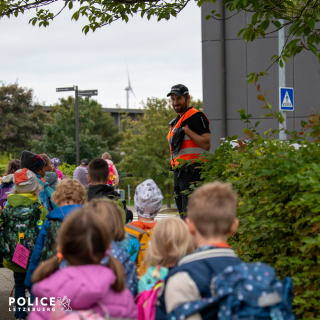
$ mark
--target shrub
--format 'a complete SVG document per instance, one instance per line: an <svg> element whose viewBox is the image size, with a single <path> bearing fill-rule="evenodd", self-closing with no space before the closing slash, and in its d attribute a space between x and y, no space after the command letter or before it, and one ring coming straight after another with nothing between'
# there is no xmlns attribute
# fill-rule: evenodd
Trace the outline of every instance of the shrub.
<svg viewBox="0 0 320 320"><path fill-rule="evenodd" d="M197 185L218 180L231 182L240 196L237 215L240 221L240 225L236 234L230 239L230 243L240 257L246 262L261 261L269 264L276 268L279 277L291 276L295 286L294 306L297 319L320 319L320 313L320 175L320 145L318 140L311 143L306 140L309 136L319 140L320 126L319 115L312 115L308 124L302 121L302 132L291 132L291 143L296 142L303 143L297 151L289 142L284 142L274 139L279 130L265 132L265 138L256 133L255 126L244 130L250 140L244 141L238 140L239 146L234 148L230 142L238 137L230 137L213 154L205 153L202 160L197 161L202 170L202 178L205 180ZM244 110L240 110L241 118L250 124L250 115L245 115ZM281 115L275 112L271 114L281 122ZM311 128L311 132L307 135L306 130Z"/></svg>
<svg viewBox="0 0 320 320"><path fill-rule="evenodd" d="M72 180L73 176L73 172L75 171L76 167L76 165L70 165L66 163L63 163L60 167L59 165L59 169L63 172L65 176L71 178Z"/></svg>

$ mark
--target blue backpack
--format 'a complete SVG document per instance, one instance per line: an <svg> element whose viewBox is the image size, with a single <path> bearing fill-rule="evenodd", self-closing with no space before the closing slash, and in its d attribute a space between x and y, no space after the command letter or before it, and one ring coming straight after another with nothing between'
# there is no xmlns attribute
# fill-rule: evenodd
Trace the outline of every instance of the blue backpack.
<svg viewBox="0 0 320 320"><path fill-rule="evenodd" d="M211 289L211 297L182 304L172 311L167 317L168 320L183 320L195 313L200 313L203 320L209 319L228 320L246 319L255 320L269 319L276 320L294 320L295 316L292 310L293 292L293 285L290 277L286 277L282 282L276 276L275 269L263 263L242 263L235 266L229 266L222 272L211 280L210 291Z"/></svg>

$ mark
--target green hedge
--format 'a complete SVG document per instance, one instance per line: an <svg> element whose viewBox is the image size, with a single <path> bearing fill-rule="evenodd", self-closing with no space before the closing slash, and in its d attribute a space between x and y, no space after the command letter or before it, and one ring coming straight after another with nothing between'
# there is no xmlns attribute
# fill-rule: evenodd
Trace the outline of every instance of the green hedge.
<svg viewBox="0 0 320 320"><path fill-rule="evenodd" d="M256 134L254 129L244 131L252 138L247 144L239 139L240 147L232 147L230 141L238 137L231 137L217 149L214 154L205 153L206 162L199 161L202 171L203 183L217 180L232 182L239 195L239 203L237 215L240 221L238 232L230 239L230 243L240 257L246 262L263 261L275 267L280 278L291 276L295 286L294 306L297 319L320 319L320 165L320 142L310 143L305 141L303 146L297 150L289 143L279 141L269 137L267 131L264 140L260 135ZM313 125L313 134L320 128ZM295 138L298 133L292 133ZM300 136L305 136L301 131Z"/></svg>

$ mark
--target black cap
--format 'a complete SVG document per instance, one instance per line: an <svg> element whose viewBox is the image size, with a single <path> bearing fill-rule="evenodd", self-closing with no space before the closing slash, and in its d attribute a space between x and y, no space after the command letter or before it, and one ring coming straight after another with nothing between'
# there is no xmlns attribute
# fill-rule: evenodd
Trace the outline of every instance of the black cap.
<svg viewBox="0 0 320 320"><path fill-rule="evenodd" d="M81 165L88 166L89 162L88 159L82 159L80 163Z"/></svg>
<svg viewBox="0 0 320 320"><path fill-rule="evenodd" d="M181 84L176 84L178 85L174 85L171 89L171 90L167 95L168 98L171 94L175 94L179 96L189 95L189 91L187 87Z"/></svg>

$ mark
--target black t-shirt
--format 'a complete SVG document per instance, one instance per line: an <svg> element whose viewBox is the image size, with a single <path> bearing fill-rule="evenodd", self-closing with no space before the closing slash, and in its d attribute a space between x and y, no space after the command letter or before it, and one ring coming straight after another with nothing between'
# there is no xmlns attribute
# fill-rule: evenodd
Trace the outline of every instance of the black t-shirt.
<svg viewBox="0 0 320 320"><path fill-rule="evenodd" d="M205 133L210 133L209 124L208 120L207 119L203 114L202 112L197 112L182 123L182 126L188 124L189 128L194 132L199 135L203 135ZM177 121L179 120L181 116L180 115L177 117Z"/></svg>
<svg viewBox="0 0 320 320"><path fill-rule="evenodd" d="M205 133L210 133L209 123L207 119L203 114L202 112L198 112L186 120L186 122L191 130L199 135L203 135Z"/></svg>

